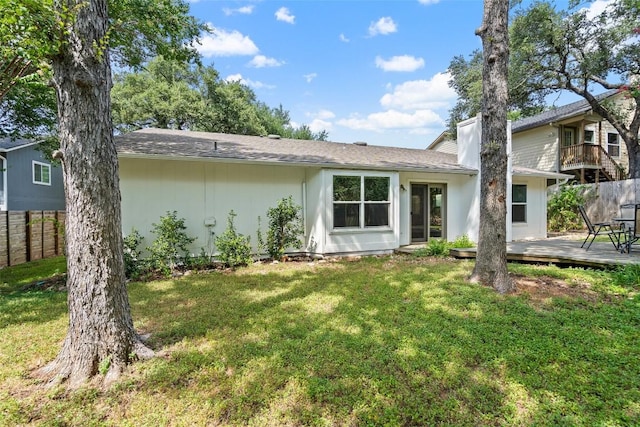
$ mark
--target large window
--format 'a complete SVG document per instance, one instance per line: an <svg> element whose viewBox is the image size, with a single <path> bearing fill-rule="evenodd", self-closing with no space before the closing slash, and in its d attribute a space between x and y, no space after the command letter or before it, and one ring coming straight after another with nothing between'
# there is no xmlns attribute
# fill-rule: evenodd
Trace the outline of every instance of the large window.
<svg viewBox="0 0 640 427"><path fill-rule="evenodd" d="M526 223L526 215L527 193L527 186L525 185L514 184L512 187L512 223Z"/></svg>
<svg viewBox="0 0 640 427"><path fill-rule="evenodd" d="M32 175L34 184L47 185L51 185L51 174L50 176L51 169L51 165L35 161L32 162L33 167L33 171Z"/></svg>
<svg viewBox="0 0 640 427"><path fill-rule="evenodd" d="M616 133L608 133L607 136L607 151L611 157L619 157L620 155L620 150L619 135Z"/></svg>
<svg viewBox="0 0 640 427"><path fill-rule="evenodd" d="M390 178L379 176L333 176L333 228L344 228L349 227L356 228L389 226L390 195Z"/></svg>

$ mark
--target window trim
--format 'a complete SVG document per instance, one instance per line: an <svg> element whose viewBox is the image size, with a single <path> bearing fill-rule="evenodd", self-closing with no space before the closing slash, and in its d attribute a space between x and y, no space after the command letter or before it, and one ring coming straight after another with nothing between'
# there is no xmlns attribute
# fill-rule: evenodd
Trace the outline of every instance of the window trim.
<svg viewBox="0 0 640 427"><path fill-rule="evenodd" d="M331 217L331 233L349 233L358 232L356 233L375 231L388 231L393 229L393 213L392 209L393 203L393 191L392 187L393 183L392 174L384 173L348 172L336 172L330 174L330 189L329 194L331 205L330 213ZM346 201L338 201L334 200L334 187L335 177L360 177L360 200ZM353 226L336 227L335 223L334 208L336 204L358 204L359 208L359 216L358 221L359 225ZM369 201L365 200L365 178L386 178L388 181L388 200L384 201ZM366 206L373 204L383 204L387 205L388 225L373 225L369 226L365 225L366 219Z"/></svg>
<svg viewBox="0 0 640 427"><path fill-rule="evenodd" d="M583 134L584 143L587 144L595 144L595 130L591 129L584 129ZM590 133L591 136L588 140L587 138L587 134Z"/></svg>
<svg viewBox="0 0 640 427"><path fill-rule="evenodd" d="M528 222L527 208L528 202L528 184L512 183L511 212L511 220L512 224L527 224ZM525 198L524 202L516 202L513 197L514 193L515 186L524 187L525 193ZM515 221L513 216L514 214L513 206L524 206L524 221Z"/></svg>
<svg viewBox="0 0 640 427"><path fill-rule="evenodd" d="M621 152L620 135L616 132L607 132L607 153L613 158L620 158ZM611 154L610 151L611 146L613 146L617 147L618 154L616 155ZM610 136L615 134L616 138L616 144L611 144L610 141Z"/></svg>
<svg viewBox="0 0 640 427"><path fill-rule="evenodd" d="M33 160L32 163L32 183L38 185L51 186L51 175L52 169L50 164L37 161ZM44 167L48 170L47 176L49 181L42 180ZM39 182L36 178L36 166L40 167L40 178Z"/></svg>

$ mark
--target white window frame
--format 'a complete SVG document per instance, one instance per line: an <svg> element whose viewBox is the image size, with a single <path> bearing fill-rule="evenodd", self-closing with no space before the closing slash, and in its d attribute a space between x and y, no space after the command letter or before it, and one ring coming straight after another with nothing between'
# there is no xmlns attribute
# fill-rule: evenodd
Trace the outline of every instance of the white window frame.
<svg viewBox="0 0 640 427"><path fill-rule="evenodd" d="M359 230L364 231L387 230L392 229L393 225L393 213L392 208L393 192L392 187L393 183L392 174L384 173L365 173L343 172L338 172L330 174L330 181L331 215L331 227L334 232L349 231ZM334 195L334 188L333 184L335 176L354 177L360 177L360 200L348 201L336 201L333 199ZM359 225L355 226L335 227L334 204L354 204L359 203ZM365 201L365 178L387 178L389 183L388 190L388 201ZM383 204L387 204L388 216L388 225L370 226L365 226L365 206L368 204Z"/></svg>
<svg viewBox="0 0 640 427"><path fill-rule="evenodd" d="M587 144L595 144L595 134L596 136L595 130L591 129L584 129L584 143ZM590 138L587 139L587 136L590 132Z"/></svg>
<svg viewBox="0 0 640 427"><path fill-rule="evenodd" d="M36 161L32 161L32 183L38 185L42 185L51 186L51 173L52 169L50 164ZM48 177L48 181L41 180L43 176L43 170L46 168L48 171L47 175ZM40 180L36 180L36 169L38 166L40 169Z"/></svg>
<svg viewBox="0 0 640 427"><path fill-rule="evenodd" d="M517 183L513 183L512 186L512 210L511 208L512 215L511 219L513 224L526 224L528 219L527 211L528 189L527 184ZM514 199L514 193L513 189L517 186L524 187L525 191L525 202L516 202ZM514 211L513 206L524 206L524 221L515 221L513 218Z"/></svg>
<svg viewBox="0 0 640 427"><path fill-rule="evenodd" d="M621 147L620 144L620 137L618 133L614 132L608 132L607 135L607 153L613 158L620 158ZM611 154L610 151L611 146L613 146L617 147L618 154L616 155ZM616 137L616 144L611 144L610 141L610 135L615 135Z"/></svg>

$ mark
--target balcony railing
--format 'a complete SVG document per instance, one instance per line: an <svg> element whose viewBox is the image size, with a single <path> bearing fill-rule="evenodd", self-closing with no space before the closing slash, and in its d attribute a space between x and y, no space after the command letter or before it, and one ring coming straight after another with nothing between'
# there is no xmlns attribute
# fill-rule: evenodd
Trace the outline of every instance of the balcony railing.
<svg viewBox="0 0 640 427"><path fill-rule="evenodd" d="M600 145L588 144L579 144L563 147L561 149L561 168L563 171L583 168L600 169L607 175L610 180L621 180L626 178L625 172Z"/></svg>

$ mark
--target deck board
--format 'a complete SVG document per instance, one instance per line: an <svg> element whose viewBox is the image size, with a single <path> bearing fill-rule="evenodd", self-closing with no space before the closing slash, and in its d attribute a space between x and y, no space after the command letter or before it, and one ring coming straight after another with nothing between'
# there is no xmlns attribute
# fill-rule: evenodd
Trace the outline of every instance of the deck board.
<svg viewBox="0 0 640 427"><path fill-rule="evenodd" d="M546 263L587 267L596 267L600 268L618 265L635 264L640 264L640 246L634 246L630 254L618 253L610 242L594 242L588 251L580 247L582 241L549 238L541 240L521 241L507 243L507 260L512 261ZM449 255L459 258L476 258L476 248L463 248L461 249L452 249ZM413 245L399 251L409 253L416 250L417 246Z"/></svg>

